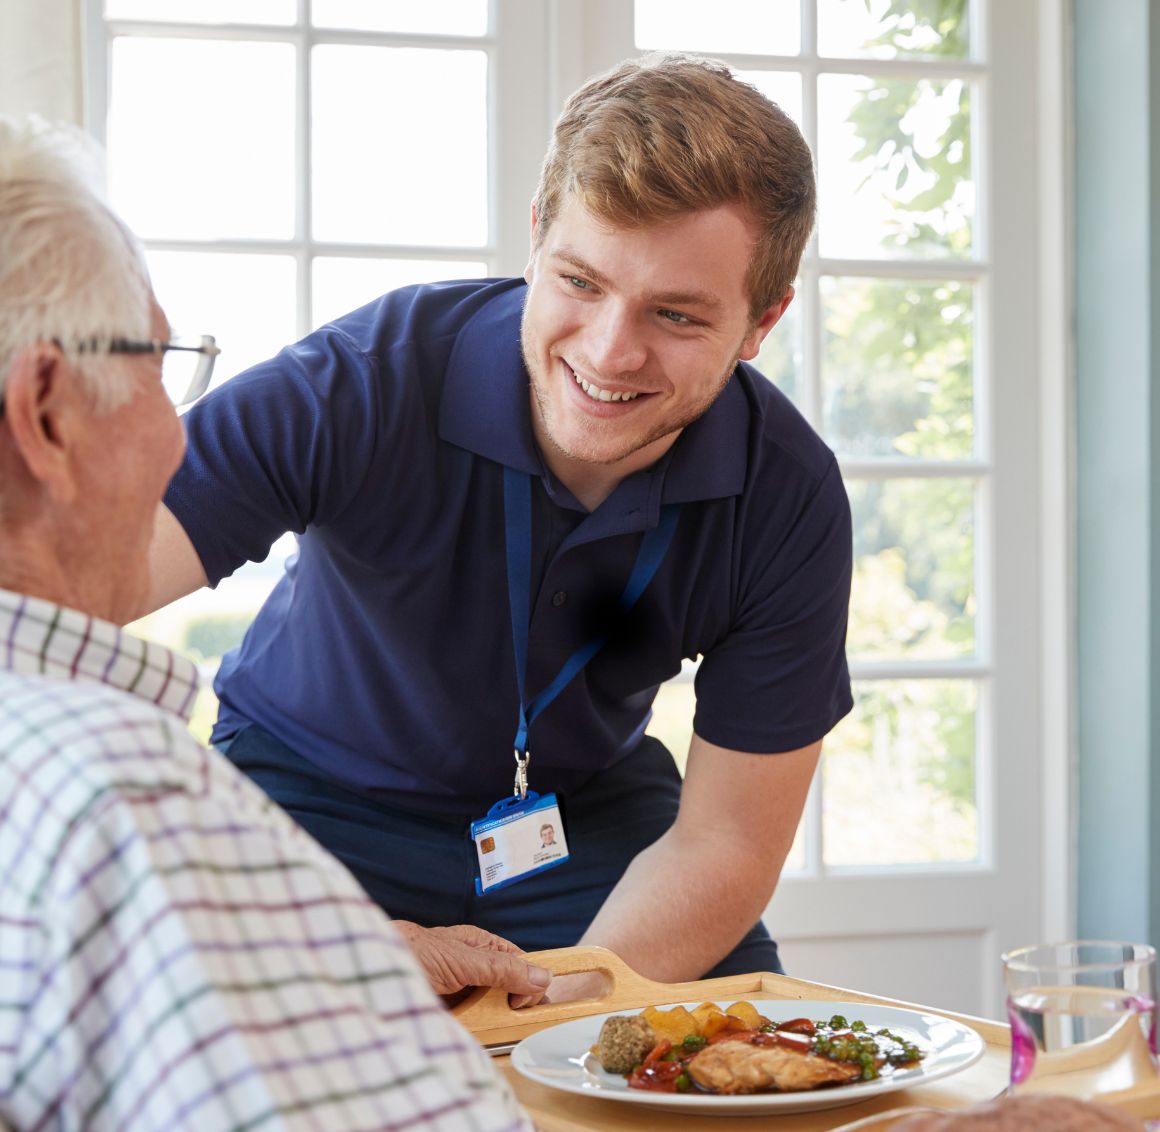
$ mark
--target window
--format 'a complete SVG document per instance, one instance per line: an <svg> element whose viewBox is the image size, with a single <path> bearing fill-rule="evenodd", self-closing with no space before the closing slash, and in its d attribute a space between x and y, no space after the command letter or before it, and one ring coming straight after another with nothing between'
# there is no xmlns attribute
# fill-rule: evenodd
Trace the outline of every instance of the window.
<svg viewBox="0 0 1160 1132"><path fill-rule="evenodd" d="M1055 304L1063 239L1064 67L1067 18L1052 6L1006 5L977 0L726 0L708 6L683 0L587 0L583 23L589 72L646 47L714 53L767 92L798 120L818 159L819 226L802 264L791 314L772 333L758 365L789 395L837 453L853 506L856 562L848 646L857 708L830 736L785 876L765 916L791 974L989 1015L1002 1012L998 951L1066 929L1066 820L1059 806L1067 749L1066 664L1046 648L1071 618L1057 566L1067 552L1067 527L1049 477L1066 476L1059 377L1043 367L1064 356L1065 310ZM691 709L691 685L663 690Z"/></svg>
<svg viewBox="0 0 1160 1132"><path fill-rule="evenodd" d="M214 378L218 384L325 322L407 282L499 274L501 258L511 263L519 252L502 250L493 198L502 185L492 122L497 95L495 14L487 0L435 0L418 6L393 0L217 0L107 0L92 5L102 62L90 101L91 122L108 150L109 189L114 205L143 239L157 294L174 326L215 334L223 350ZM134 628L200 658L207 676L236 642L279 576L294 539L285 537L265 562L245 566L211 593L197 593L144 620ZM207 685L198 704L194 730L206 738L217 706ZM524 160L522 198L530 200L535 170ZM525 232L507 235L512 248L526 249Z"/></svg>
<svg viewBox="0 0 1160 1132"><path fill-rule="evenodd" d="M527 209L552 121L567 94L590 75L645 47L712 52L766 92L799 122L818 159L821 212L789 312L767 341L759 362L837 452L853 506L856 562L849 646L857 709L830 737L787 874L766 916L793 974L982 1014L999 1009L998 950L1065 931L1065 885L1046 869L1068 851L1059 790L1050 812L1041 801L1042 783L1063 780L1068 665L1046 646L1067 637L1065 494L1065 413L1047 405L1062 383L1043 367L1064 355L1061 310L1063 112L1065 15L1054 7L969 0L606 0L543 4L504 0L103 0L86 0L92 14L90 126L108 141L115 202L145 239L159 292L178 328L219 335L222 379L331 317L405 281L522 271L527 251ZM281 569L275 555L205 595L155 615L147 630L213 660L236 636ZM681 757L692 717L692 672L663 690L652 728Z"/></svg>
<svg viewBox="0 0 1160 1132"><path fill-rule="evenodd" d="M856 568L849 643L858 707L827 743L821 785L791 858L791 867L978 861L977 778L979 715L986 712L986 610L978 611L979 509L985 509L989 467L977 407L987 375L974 349L979 297L987 277L972 146L985 74L976 9L961 0L919 6L883 0L732 0L714 5L636 0L634 47L718 52L798 121L818 158L819 224L802 268L796 299L757 363L798 405L840 457L854 512ZM212 5L199 0L105 0L110 188L115 204L145 241L158 293L177 327L215 332L223 348L219 382L325 321L406 282L494 273L498 250L489 225L494 147L488 111L496 41L488 0L446 0L421 6L340 0ZM268 560L153 617L145 628L202 657L210 668L237 640L294 546L287 537ZM692 719L691 668L660 697L652 729L683 759ZM880 819L885 812L909 828L904 840Z"/></svg>
<svg viewBox="0 0 1160 1132"><path fill-rule="evenodd" d="M818 159L819 221L799 276L795 301L764 347L757 366L791 397L839 457L854 517L855 570L848 644L857 708L826 742L819 786L791 857L791 869L946 862L975 862L981 858L977 801L980 718L987 710L986 606L979 608L979 577L990 470L980 410L989 376L975 348L979 304L989 276L978 204L975 134L983 127L980 96L987 74L977 27L980 5L954 0L922 5L881 0L779 0L758 5L737 0L705 5L636 0L635 47L700 51L720 55L799 123ZM689 689L667 694L692 703Z"/></svg>

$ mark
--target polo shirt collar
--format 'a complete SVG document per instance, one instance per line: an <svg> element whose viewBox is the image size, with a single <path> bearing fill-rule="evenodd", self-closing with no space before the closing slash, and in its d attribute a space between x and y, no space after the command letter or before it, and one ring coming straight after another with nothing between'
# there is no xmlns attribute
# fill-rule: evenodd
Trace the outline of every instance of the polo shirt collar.
<svg viewBox="0 0 1160 1132"><path fill-rule="evenodd" d="M499 294L473 315L461 329L450 356L440 405L440 438L485 458L541 478L546 470L533 437L528 378L520 346L520 324L527 287L523 283ZM620 512L630 530L656 525L660 503L681 503L738 496L744 487L752 409L736 371L721 395L701 418L687 427L667 454L651 467L627 478L600 508Z"/></svg>
<svg viewBox="0 0 1160 1132"><path fill-rule="evenodd" d="M529 380L523 362L520 341L520 323L526 291L526 284L503 292L472 315L459 332L449 357L440 406L439 432L441 439L498 463L539 477L542 471L542 463L533 437L529 399Z"/></svg>

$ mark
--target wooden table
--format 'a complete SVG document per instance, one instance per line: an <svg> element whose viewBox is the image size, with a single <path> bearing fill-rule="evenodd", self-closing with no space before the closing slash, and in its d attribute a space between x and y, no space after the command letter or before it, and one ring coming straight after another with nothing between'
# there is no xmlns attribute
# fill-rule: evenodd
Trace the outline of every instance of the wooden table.
<svg viewBox="0 0 1160 1132"><path fill-rule="evenodd" d="M976 1064L948 1078L818 1112L754 1116L696 1116L567 1093L535 1083L516 1072L505 1055L498 1063L520 1101L542 1132L640 1132L644 1130L695 1132L752 1132L765 1127L807 1132L856 1124L859 1132L888 1128L893 1119L885 1114L916 1106L955 1109L992 1099L1003 1091L1008 1080L1010 1049L1009 1030L1005 1024L768 973L759 973L677 984L660 984L636 974L612 953L600 948L569 948L528 956L557 974L599 971L605 976L607 991L599 998L512 1011L503 992L480 989L454 1009L458 1018L485 1045L516 1041L550 1025L574 1018L673 1002L714 999L850 1001L920 1010L954 1019L974 1028L986 1042L985 1054ZM1160 1117L1160 1082L1156 1088L1103 1098L1139 1117ZM869 1119L883 1113L881 1122Z"/></svg>

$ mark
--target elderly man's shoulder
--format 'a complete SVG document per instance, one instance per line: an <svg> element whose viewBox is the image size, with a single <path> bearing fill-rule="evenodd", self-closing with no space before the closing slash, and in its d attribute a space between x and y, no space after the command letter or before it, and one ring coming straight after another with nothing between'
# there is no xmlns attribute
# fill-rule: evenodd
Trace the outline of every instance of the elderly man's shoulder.
<svg viewBox="0 0 1160 1132"><path fill-rule="evenodd" d="M95 753L104 755L138 749L151 754L170 753L191 742L183 717L132 693L107 684L26 673L0 672L0 759L40 762L47 754L57 755L60 762L78 762Z"/></svg>
<svg viewBox="0 0 1160 1132"><path fill-rule="evenodd" d="M19 801L35 805L37 799L52 800L52 810L75 812L112 795L146 795L205 789L208 770L205 750L189 733L183 718L130 693L102 684L0 671L0 782L10 807Z"/></svg>
<svg viewBox="0 0 1160 1132"><path fill-rule="evenodd" d="M163 843L213 842L213 853L236 854L244 840L248 863L257 868L297 861L343 898L364 899L340 865L321 850L256 786L215 750L207 748L189 734L183 717L122 690L90 681L79 682L0 672L0 861L24 860L30 867L23 871L0 868L0 891L12 883L32 891L67 860L78 866L90 851L92 842L149 842L158 853Z"/></svg>

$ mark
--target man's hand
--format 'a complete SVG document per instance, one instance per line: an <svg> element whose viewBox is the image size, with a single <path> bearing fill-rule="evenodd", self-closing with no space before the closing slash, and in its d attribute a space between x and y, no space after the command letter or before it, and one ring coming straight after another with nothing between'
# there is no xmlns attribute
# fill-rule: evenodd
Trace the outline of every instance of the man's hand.
<svg viewBox="0 0 1160 1132"><path fill-rule="evenodd" d="M395 920L395 924L416 955L430 984L437 994L450 997L477 986L500 986L512 995L512 1006L536 1005L542 998L551 978L549 971L524 960L520 949L505 939L470 925L426 928L412 922Z"/></svg>

